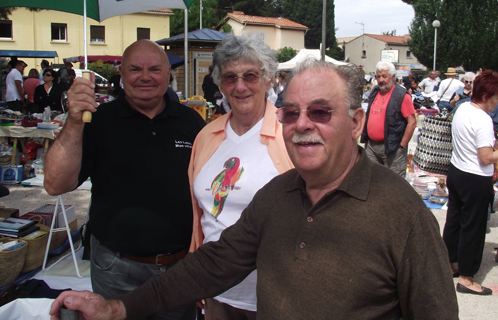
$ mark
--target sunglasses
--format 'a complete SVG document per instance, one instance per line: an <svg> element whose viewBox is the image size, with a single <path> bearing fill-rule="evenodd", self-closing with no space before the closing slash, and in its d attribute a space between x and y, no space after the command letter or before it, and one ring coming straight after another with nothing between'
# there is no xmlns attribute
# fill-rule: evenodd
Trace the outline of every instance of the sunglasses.
<svg viewBox="0 0 498 320"><path fill-rule="evenodd" d="M464 81L467 85L468 83L472 84L474 82L472 81L464 80Z"/></svg>
<svg viewBox="0 0 498 320"><path fill-rule="evenodd" d="M240 77L245 83L254 84L257 82L262 75L260 75L252 73L247 73L242 76L237 76L233 74L225 75L221 77L221 82L226 85L229 84L227 85L233 84L237 82Z"/></svg>
<svg viewBox="0 0 498 320"><path fill-rule="evenodd" d="M53 75L50 73L45 73L44 76L50 77Z"/></svg>
<svg viewBox="0 0 498 320"><path fill-rule="evenodd" d="M324 106L311 106L306 109L308 118L313 122L318 123L328 123L331 119L331 114L332 110L328 107ZM278 109L276 113L278 121L284 124L292 124L296 123L300 115L301 109L294 107L283 107Z"/></svg>

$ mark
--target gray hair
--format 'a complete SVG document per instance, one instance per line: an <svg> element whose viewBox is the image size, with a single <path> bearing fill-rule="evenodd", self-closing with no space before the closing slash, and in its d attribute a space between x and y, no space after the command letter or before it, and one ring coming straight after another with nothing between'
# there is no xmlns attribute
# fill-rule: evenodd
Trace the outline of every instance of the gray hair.
<svg viewBox="0 0 498 320"><path fill-rule="evenodd" d="M299 64L293 69L285 88L285 91L294 77L308 69L318 69L317 72L321 69L330 69L336 71L340 78L344 80L347 91L345 104L348 110L348 113L351 117L355 113L352 111L361 107L363 91L363 81L364 83L363 72L358 67L353 64L347 65L336 65L330 62L319 60L309 57Z"/></svg>
<svg viewBox="0 0 498 320"><path fill-rule="evenodd" d="M471 80L469 81L474 81L474 80L476 76L477 75L473 72L466 72L464 78L465 79L470 78Z"/></svg>
<svg viewBox="0 0 498 320"><path fill-rule="evenodd" d="M247 62L258 63L263 72L263 77L265 82L269 82L275 74L278 67L278 62L276 58L276 53L266 45L262 39L258 38L256 34L249 34L246 36L236 36L228 33L217 47L213 54L213 71L212 75L214 83L219 86L221 85L221 81L220 77L222 68L223 68L232 61L240 59Z"/></svg>
<svg viewBox="0 0 498 320"><path fill-rule="evenodd" d="M397 75L396 74L396 70L394 66L391 62L383 61L379 61L376 66L376 71L388 71L391 76Z"/></svg>

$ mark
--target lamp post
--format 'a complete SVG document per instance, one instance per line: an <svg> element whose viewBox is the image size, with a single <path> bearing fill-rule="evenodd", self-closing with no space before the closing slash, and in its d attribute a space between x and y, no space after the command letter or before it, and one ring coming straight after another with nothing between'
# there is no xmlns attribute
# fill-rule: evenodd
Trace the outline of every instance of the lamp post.
<svg viewBox="0 0 498 320"><path fill-rule="evenodd" d="M203 10L202 4L202 0L200 0L200 29L202 29L202 8Z"/></svg>
<svg viewBox="0 0 498 320"><path fill-rule="evenodd" d="M433 70L436 70L436 58L437 40L437 29L441 26L440 21L436 20L434 20L432 24L435 29L434 49L433 67Z"/></svg>

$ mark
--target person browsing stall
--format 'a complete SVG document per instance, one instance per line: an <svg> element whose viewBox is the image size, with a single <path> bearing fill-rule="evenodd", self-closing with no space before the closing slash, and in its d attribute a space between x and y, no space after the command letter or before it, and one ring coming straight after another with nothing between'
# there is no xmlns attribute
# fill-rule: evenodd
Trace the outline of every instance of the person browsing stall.
<svg viewBox="0 0 498 320"><path fill-rule="evenodd" d="M336 65L311 58L296 67L287 87L283 107L277 111L277 117L282 124L284 142L295 168L276 177L258 191L237 222L223 231L218 241L206 243L159 277L152 279L138 289L116 300L108 300L89 292L64 292L54 302L51 309L52 320L58 319L58 309L62 306L82 311L84 319L135 319L145 315L173 309L199 299L218 295L241 281L257 267L258 272L257 289L258 319L439 319L458 319L457 299L446 257L446 250L440 235L437 221L420 197L406 181L387 168L371 162L357 142L365 123L365 113L361 106L363 75L357 67Z"/></svg>
<svg viewBox="0 0 498 320"><path fill-rule="evenodd" d="M191 251L195 250L204 243L218 240L223 230L232 225L240 218L240 213L248 204L258 190L274 177L293 167L286 151L282 136L282 127L276 117L276 107L267 99L266 94L278 64L274 52L263 43L258 37L226 35L213 54L213 79L230 103L231 111L204 128L198 136L194 144L189 171L190 184L192 188L194 218ZM255 270L238 285L211 299L206 299L205 308L205 320L215 320L256 319L256 289L257 275Z"/></svg>
<svg viewBox="0 0 498 320"><path fill-rule="evenodd" d="M46 68L43 72L44 83L39 85L35 89L34 98L34 102L38 107L38 112L43 112L46 107L50 107L51 110L62 111L61 97L63 91L61 87L57 82L57 74L54 70L50 68Z"/></svg>
<svg viewBox="0 0 498 320"><path fill-rule="evenodd" d="M498 162L498 152L492 148L497 148L493 130L493 121L487 113L493 111L498 104L498 73L489 70L482 73L474 79L472 101L463 103L459 106L454 115L451 129L453 150L450 165L447 176L447 186L449 194L447 215L443 233L443 238L448 249L450 266L453 276L459 278L456 288L457 292L478 295L492 295L492 290L482 286L473 280L480 267L485 243L488 207L494 196L492 178L494 171L494 163Z"/></svg>
<svg viewBox="0 0 498 320"><path fill-rule="evenodd" d="M464 102L468 102L471 101L473 82L476 76L475 73L471 72L467 72L466 74L465 72L464 83L464 87L456 90L455 92L450 99L450 106L453 108L457 106L458 106Z"/></svg>
<svg viewBox="0 0 498 320"><path fill-rule="evenodd" d="M124 88L118 98L97 108L93 82L78 77L68 92L69 112L67 121L45 158L45 188L50 195L57 195L74 190L90 177L92 184L92 192L89 225L91 232L91 276L93 291L107 298L116 298L143 284L146 280L163 272L187 255L192 232L192 208L187 171L194 139L205 123L196 111L170 100L167 93L170 66L165 51L153 41L139 40L128 47L123 54L120 72ZM164 314L146 319L195 319L195 304ZM93 111L92 121L86 125L82 121L82 111Z"/></svg>
<svg viewBox="0 0 498 320"><path fill-rule="evenodd" d="M369 97L368 107L366 115L366 123L361 138L361 142L365 143L366 154L373 161L386 166L390 168L401 176L405 178L407 165L407 147L416 126L415 110L413 104L410 94L402 87L395 82L396 72L393 64L389 62L379 61L376 67L376 77L378 84L372 91Z"/></svg>

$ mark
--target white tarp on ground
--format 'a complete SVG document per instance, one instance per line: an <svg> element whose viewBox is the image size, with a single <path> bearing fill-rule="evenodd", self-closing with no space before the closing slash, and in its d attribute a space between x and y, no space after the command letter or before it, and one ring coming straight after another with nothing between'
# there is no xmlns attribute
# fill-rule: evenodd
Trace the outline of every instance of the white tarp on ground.
<svg viewBox="0 0 498 320"><path fill-rule="evenodd" d="M292 59L286 62L280 63L279 62L278 69L279 71L284 70L289 70L293 68L299 63L303 61L308 57L310 56L316 58L314 59L320 60L321 58L321 53L319 49L301 49L297 55ZM344 62L336 60L326 55L325 58L326 61L338 65L348 65L349 63Z"/></svg>

